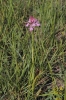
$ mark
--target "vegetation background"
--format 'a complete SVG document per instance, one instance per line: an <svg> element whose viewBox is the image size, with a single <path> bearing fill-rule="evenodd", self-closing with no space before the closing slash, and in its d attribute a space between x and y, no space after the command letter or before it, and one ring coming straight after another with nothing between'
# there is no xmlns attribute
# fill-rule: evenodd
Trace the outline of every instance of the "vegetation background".
<svg viewBox="0 0 66 100"><path fill-rule="evenodd" d="M0 0L0 100L66 100L66 10L66 0ZM40 27L35 28L35 30L31 33L25 26L25 22L30 18L28 17L32 16L38 19L41 25Z"/></svg>

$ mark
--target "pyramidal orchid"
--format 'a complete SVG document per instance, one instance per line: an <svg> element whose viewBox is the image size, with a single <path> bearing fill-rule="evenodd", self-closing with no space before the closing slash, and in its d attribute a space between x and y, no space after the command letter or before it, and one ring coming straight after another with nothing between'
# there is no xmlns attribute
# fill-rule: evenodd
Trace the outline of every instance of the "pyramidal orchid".
<svg viewBox="0 0 66 100"><path fill-rule="evenodd" d="M29 28L29 31L33 31L36 26L38 26L39 28L40 24L39 21L35 18L31 16L30 16L28 21L27 21L25 26Z"/></svg>

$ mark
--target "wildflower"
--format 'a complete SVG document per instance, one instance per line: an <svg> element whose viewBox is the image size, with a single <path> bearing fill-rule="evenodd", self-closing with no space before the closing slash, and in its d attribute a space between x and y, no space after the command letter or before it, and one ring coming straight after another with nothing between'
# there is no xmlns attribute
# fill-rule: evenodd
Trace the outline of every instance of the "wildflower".
<svg viewBox="0 0 66 100"><path fill-rule="evenodd" d="M40 24L39 21L35 18L31 16L30 16L28 21L27 22L25 26L30 28L28 29L31 31L33 31L36 26L38 26L39 28Z"/></svg>

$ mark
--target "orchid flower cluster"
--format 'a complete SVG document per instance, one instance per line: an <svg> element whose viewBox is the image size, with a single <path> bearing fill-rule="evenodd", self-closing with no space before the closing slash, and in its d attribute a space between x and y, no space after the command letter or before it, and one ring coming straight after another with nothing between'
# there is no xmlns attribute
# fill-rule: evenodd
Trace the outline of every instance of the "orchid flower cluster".
<svg viewBox="0 0 66 100"><path fill-rule="evenodd" d="M31 16L30 16L28 21L27 21L25 26L29 28L29 31L33 31L36 26L38 26L39 28L40 24L39 21L35 18Z"/></svg>

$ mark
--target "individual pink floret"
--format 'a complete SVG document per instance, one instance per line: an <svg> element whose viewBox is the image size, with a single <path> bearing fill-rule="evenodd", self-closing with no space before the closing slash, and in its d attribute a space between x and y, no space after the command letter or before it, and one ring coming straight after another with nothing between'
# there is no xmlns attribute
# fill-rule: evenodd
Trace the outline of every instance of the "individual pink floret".
<svg viewBox="0 0 66 100"><path fill-rule="evenodd" d="M38 26L39 28L40 24L39 21L35 18L31 16L30 16L28 21L27 22L25 26L30 28L28 29L31 31L33 31L36 26Z"/></svg>

